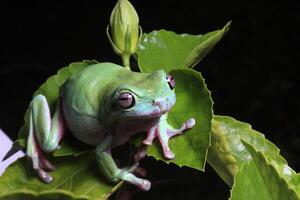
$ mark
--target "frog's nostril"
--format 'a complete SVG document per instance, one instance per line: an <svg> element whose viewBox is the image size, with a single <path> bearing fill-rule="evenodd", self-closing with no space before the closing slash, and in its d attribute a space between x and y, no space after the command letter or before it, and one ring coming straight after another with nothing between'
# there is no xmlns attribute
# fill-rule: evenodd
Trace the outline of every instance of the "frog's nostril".
<svg viewBox="0 0 300 200"><path fill-rule="evenodd" d="M160 101L158 100L153 100L152 103L153 106L157 106L160 105Z"/></svg>

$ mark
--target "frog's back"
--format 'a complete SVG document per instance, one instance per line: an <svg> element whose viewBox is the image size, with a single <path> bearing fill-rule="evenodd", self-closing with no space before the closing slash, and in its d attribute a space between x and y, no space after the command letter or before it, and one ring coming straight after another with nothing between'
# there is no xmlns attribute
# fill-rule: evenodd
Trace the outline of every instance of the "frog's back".
<svg viewBox="0 0 300 200"><path fill-rule="evenodd" d="M115 84L113 84L116 80L112 77L117 77L120 71L126 70L122 67L118 65L111 63L100 63L88 67L70 77L65 86L63 94L63 99L67 104L78 112L87 115L96 116L99 109L99 103L111 88Z"/></svg>
<svg viewBox="0 0 300 200"><path fill-rule="evenodd" d="M120 66L112 63L101 63L92 65L77 73L71 76L66 83L62 91L63 105L63 110L66 122L68 127L75 137L84 142L91 145L95 145L101 141L105 131L104 123L99 119L99 115L101 107L101 102L104 96L111 91L115 81L112 77L117 77L121 73L127 70Z"/></svg>

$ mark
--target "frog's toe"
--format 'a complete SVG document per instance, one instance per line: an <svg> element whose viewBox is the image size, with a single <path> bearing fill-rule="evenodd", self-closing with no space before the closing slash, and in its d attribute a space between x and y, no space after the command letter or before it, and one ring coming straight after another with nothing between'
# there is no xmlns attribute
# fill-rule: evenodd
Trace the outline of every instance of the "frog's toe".
<svg viewBox="0 0 300 200"><path fill-rule="evenodd" d="M194 127L196 122L194 118L192 118L183 123L181 127L178 129L173 128L172 126L168 124L167 133L169 138L174 137L172 136L183 134L185 131Z"/></svg>
<svg viewBox="0 0 300 200"><path fill-rule="evenodd" d="M53 179L50 175L43 170L42 169L38 169L36 170L37 172L39 177L42 181L46 183L50 183Z"/></svg>
<svg viewBox="0 0 300 200"><path fill-rule="evenodd" d="M53 164L48 161L49 160L44 159L42 162L42 164L41 168L45 169L47 171L54 171L56 168Z"/></svg>
<svg viewBox="0 0 300 200"><path fill-rule="evenodd" d="M194 127L196 122L194 118L192 118L190 119L185 122L186 128L186 129L190 129Z"/></svg>
<svg viewBox="0 0 300 200"><path fill-rule="evenodd" d="M151 187L151 182L145 179L142 179L142 180L139 185L137 185L139 188L145 191L149 191Z"/></svg>
<svg viewBox="0 0 300 200"><path fill-rule="evenodd" d="M44 163L45 169L46 170L51 171L51 172L55 170L56 169L55 165L54 165L47 160L46 161L45 165Z"/></svg>
<svg viewBox="0 0 300 200"><path fill-rule="evenodd" d="M168 159L174 159L175 158L175 154L169 149L165 149L167 150L164 150L164 156Z"/></svg>
<svg viewBox="0 0 300 200"><path fill-rule="evenodd" d="M157 137L157 126L155 126L153 127L147 131L147 135L146 139L143 140L143 144L148 145L152 145L152 141L155 140L153 139Z"/></svg>
<svg viewBox="0 0 300 200"><path fill-rule="evenodd" d="M124 171L118 175L120 179L121 179L127 182L135 185L141 189L145 191L148 191L149 190L151 186L151 182L145 179L142 179L137 177L133 174L132 173L127 171Z"/></svg>
<svg viewBox="0 0 300 200"><path fill-rule="evenodd" d="M151 146L149 145L152 145L152 140L146 139L144 141L143 139L143 144Z"/></svg>

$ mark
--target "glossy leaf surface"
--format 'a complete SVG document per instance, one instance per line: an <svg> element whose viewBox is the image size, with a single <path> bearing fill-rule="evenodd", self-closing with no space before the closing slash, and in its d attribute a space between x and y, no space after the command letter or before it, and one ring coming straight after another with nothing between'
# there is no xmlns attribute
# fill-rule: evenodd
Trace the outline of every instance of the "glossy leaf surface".
<svg viewBox="0 0 300 200"><path fill-rule="evenodd" d="M264 137L264 135L252 129L250 125L236 120L230 117L222 116L214 116L213 123L212 145L209 150L208 157L208 162L216 171L223 180L230 186L233 184L234 176L240 167L252 160L251 152L243 145L243 141L252 145L255 150L261 152L269 163L277 170L281 177L285 179L290 185L290 187L295 188L295 190L299 190L300 176L288 166L286 161L279 153L279 149L272 143Z"/></svg>
<svg viewBox="0 0 300 200"><path fill-rule="evenodd" d="M298 200L300 199L294 188L282 177L280 173L277 169L266 157L265 153L256 150L254 146L253 146L248 143L243 143L247 150L251 155L252 159L250 162L242 166L240 170L237 173L231 194L230 200L252 199L263 200Z"/></svg>
<svg viewBox="0 0 300 200"><path fill-rule="evenodd" d="M220 40L228 30L230 26L230 21L222 29L210 32L202 35L177 34L171 31L161 30L152 32L148 34L144 34L139 45L137 52L137 58L140 69L144 72L149 72L160 69L163 69L168 72L173 69L188 68L192 68L205 57Z"/></svg>

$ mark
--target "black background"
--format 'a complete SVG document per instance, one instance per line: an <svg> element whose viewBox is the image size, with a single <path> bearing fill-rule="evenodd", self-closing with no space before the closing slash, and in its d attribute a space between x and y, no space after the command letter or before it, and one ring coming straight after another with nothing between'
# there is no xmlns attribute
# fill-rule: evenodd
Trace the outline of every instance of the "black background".
<svg viewBox="0 0 300 200"><path fill-rule="evenodd" d="M185 32L193 34L203 33L223 27L228 21L232 20L231 29L225 37L203 61L196 68L203 73L214 100L214 114L228 115L249 123L257 130L263 133L281 149L282 153L294 169L300 169L300 134L299 99L300 101L298 69L300 63L299 56L300 6L294 1L249 0L245 1L205 1L187 0L183 1L163 0L131 0L140 16L140 23L145 33L162 28L181 33ZM13 1L0 3L0 89L1 93L0 116L0 127L14 139L23 122L23 115L35 89L60 68L67 65L71 62L87 59L95 59L99 61L107 61L120 62L118 57L114 54L106 37L105 28L109 21L109 15L116 1L53 1ZM228 195L228 189L208 167L208 173L202 176L202 186L208 185L209 190L203 189L198 194L209 193L213 190L222 192L212 194L214 198L225 199Z"/></svg>

